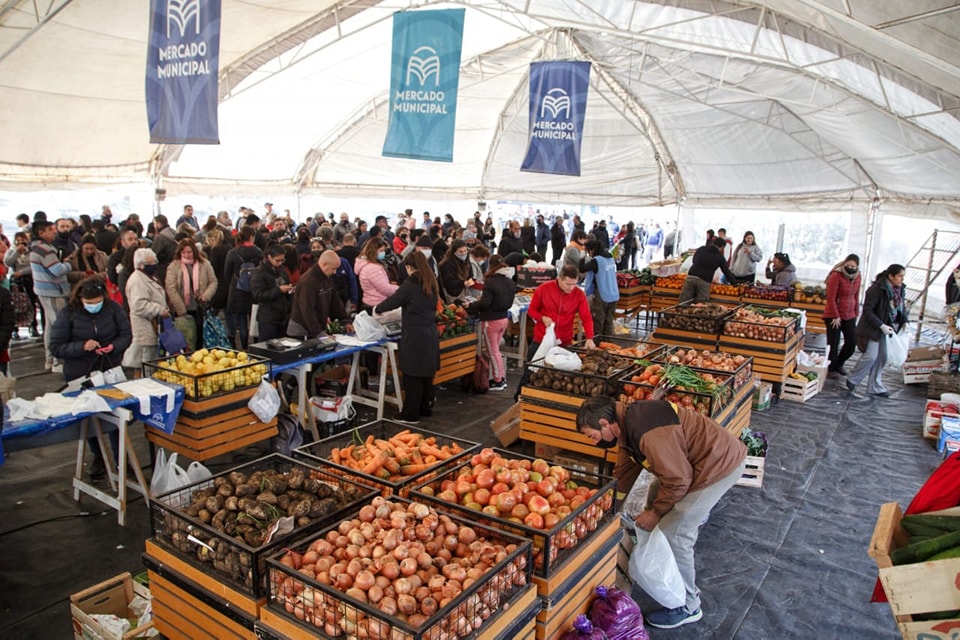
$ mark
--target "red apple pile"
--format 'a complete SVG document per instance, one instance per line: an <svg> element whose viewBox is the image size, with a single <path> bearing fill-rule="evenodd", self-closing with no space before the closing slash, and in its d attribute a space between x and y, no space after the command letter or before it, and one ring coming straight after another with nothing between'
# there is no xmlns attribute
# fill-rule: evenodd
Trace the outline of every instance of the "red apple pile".
<svg viewBox="0 0 960 640"><path fill-rule="evenodd" d="M551 465L544 459L506 459L491 448L486 448L471 457L469 464L462 467L457 478L442 480L437 491L432 484L419 490L444 502L457 504L468 509L478 511L491 517L546 532L552 540L549 555L552 562L560 550L572 548L596 529L601 519L613 507L613 491L609 490L598 495L598 489L579 485L571 479L569 471L561 466ZM542 546L535 543L534 556L535 567L542 567Z"/></svg>

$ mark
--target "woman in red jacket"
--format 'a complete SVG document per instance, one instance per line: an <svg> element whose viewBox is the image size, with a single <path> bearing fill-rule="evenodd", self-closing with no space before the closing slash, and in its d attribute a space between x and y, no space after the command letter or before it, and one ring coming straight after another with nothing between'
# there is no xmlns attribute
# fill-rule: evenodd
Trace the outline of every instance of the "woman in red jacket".
<svg viewBox="0 0 960 640"><path fill-rule="evenodd" d="M847 374L842 365L852 356L856 348L856 322L859 312L859 292L861 284L861 275L859 271L859 257L855 254L850 254L840 263L835 266L826 279L826 303L823 319L826 326L829 349L829 358L828 377L834 379ZM841 334L844 347L840 348Z"/></svg>

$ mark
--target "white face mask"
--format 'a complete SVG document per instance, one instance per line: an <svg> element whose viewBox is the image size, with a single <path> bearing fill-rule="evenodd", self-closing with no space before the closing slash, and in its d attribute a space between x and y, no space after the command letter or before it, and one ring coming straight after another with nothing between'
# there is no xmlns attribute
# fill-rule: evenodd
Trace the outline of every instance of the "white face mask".
<svg viewBox="0 0 960 640"><path fill-rule="evenodd" d="M419 251L423 254L426 259L430 259L432 256L432 249L419 249Z"/></svg>
<svg viewBox="0 0 960 640"><path fill-rule="evenodd" d="M463 233L463 238L467 240L474 239L476 238L476 233L472 231L468 230Z"/></svg>

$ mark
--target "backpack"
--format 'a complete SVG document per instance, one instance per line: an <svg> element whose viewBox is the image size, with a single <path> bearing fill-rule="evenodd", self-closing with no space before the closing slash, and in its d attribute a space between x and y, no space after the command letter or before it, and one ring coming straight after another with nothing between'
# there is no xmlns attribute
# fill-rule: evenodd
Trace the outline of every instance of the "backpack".
<svg viewBox="0 0 960 640"><path fill-rule="evenodd" d="M251 292L251 280L252 274L257 265L253 262L244 261L241 265L238 273L236 287L240 291L247 292Z"/></svg>
<svg viewBox="0 0 960 640"><path fill-rule="evenodd" d="M203 346L208 349L222 348L226 350L235 348L230 339L226 328L222 320L209 309L206 309L203 325Z"/></svg>
<svg viewBox="0 0 960 640"><path fill-rule="evenodd" d="M270 439L270 445L271 451L282 454L287 456L291 456L294 450L300 447L304 444L304 430L296 416L282 410L277 416L277 427L278 433Z"/></svg>
<svg viewBox="0 0 960 640"><path fill-rule="evenodd" d="M481 344L473 373L464 374L461 378L461 388L463 392L467 393L471 392L479 394L486 394L489 390L489 386L490 367L486 351L483 347L482 331L479 338Z"/></svg>

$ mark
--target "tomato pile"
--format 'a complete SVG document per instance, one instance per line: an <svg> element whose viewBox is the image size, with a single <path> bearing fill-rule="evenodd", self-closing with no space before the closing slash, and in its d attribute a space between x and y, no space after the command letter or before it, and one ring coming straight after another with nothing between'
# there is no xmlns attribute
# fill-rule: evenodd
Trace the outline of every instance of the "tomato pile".
<svg viewBox="0 0 960 640"><path fill-rule="evenodd" d="M598 489L579 485L570 476L570 472L562 466L552 465L542 459L510 459L502 457L494 449L486 448L471 457L469 464L462 467L456 477L441 480L417 490L439 500L458 505L490 516L551 534L553 543L549 551L551 563L560 550L572 548L598 527L604 514L612 509L613 503L612 491L600 493ZM534 567L543 566L543 549L535 544L534 555Z"/></svg>
<svg viewBox="0 0 960 640"><path fill-rule="evenodd" d="M438 332L442 338L447 338L471 332L468 314L464 307L454 304L445 305L438 299L435 317L437 325Z"/></svg>
<svg viewBox="0 0 960 640"><path fill-rule="evenodd" d="M688 385L671 385L665 377L670 375L666 367L658 363L653 363L631 376L630 382L624 382L618 401L628 404L638 401L654 399L662 399L675 403L680 407L692 410L710 417L718 410L725 395L721 390L730 376L716 375L706 372L695 372L683 366L684 376L691 381Z"/></svg>

